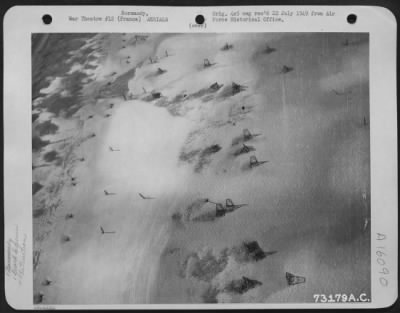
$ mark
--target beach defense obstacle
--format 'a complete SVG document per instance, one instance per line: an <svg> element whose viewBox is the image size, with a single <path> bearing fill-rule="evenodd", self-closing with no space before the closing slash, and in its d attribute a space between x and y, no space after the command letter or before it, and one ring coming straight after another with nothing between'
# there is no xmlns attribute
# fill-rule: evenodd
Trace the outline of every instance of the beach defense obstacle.
<svg viewBox="0 0 400 313"><path fill-rule="evenodd" d="M247 86L241 85L234 82L232 82L232 95L234 95L238 93L247 89Z"/></svg>
<svg viewBox="0 0 400 313"><path fill-rule="evenodd" d="M167 70L161 69L160 66L157 70L157 75L161 75L167 72Z"/></svg>
<svg viewBox="0 0 400 313"><path fill-rule="evenodd" d="M135 41L144 41L150 36L148 35L135 35L134 37Z"/></svg>
<svg viewBox="0 0 400 313"><path fill-rule="evenodd" d="M266 45L266 47L264 51L266 54L269 54L276 51L276 48L273 48L268 45Z"/></svg>
<svg viewBox="0 0 400 313"><path fill-rule="evenodd" d="M269 161L258 161L256 157L257 156L250 156L250 168L253 168L259 166L268 162Z"/></svg>
<svg viewBox="0 0 400 313"><path fill-rule="evenodd" d="M233 44L226 43L221 49L223 51L225 51L233 49Z"/></svg>
<svg viewBox="0 0 400 313"><path fill-rule="evenodd" d="M106 190L104 190L104 194L107 196L112 195L116 195L116 193L109 192Z"/></svg>
<svg viewBox="0 0 400 313"><path fill-rule="evenodd" d="M62 241L65 242L67 242L71 241L71 237L67 235L63 235L62 237Z"/></svg>
<svg viewBox="0 0 400 313"><path fill-rule="evenodd" d="M149 57L149 60L151 64L158 63L158 57L157 56L153 57L155 58Z"/></svg>
<svg viewBox="0 0 400 313"><path fill-rule="evenodd" d="M243 139L246 141L250 140L255 137L261 135L259 134L251 134L251 132L246 128L247 129L243 129Z"/></svg>
<svg viewBox="0 0 400 313"><path fill-rule="evenodd" d="M44 299L44 295L43 292L40 292L34 295L34 303L37 304L42 303Z"/></svg>
<svg viewBox="0 0 400 313"><path fill-rule="evenodd" d="M253 260L257 262L269 256L274 254L278 252L276 251L272 251L266 252L262 250L257 241L252 241L248 242L243 242L243 247L247 256L248 256Z"/></svg>
<svg viewBox="0 0 400 313"><path fill-rule="evenodd" d="M232 200L228 198L226 200L226 207L233 207L234 205Z"/></svg>
<svg viewBox="0 0 400 313"><path fill-rule="evenodd" d="M205 68L210 67L216 64L217 63L212 63L208 60L210 59L205 58L203 63L203 67Z"/></svg>
<svg viewBox="0 0 400 313"><path fill-rule="evenodd" d="M369 218L365 218L364 220L363 231L366 231L368 227L370 221Z"/></svg>
<svg viewBox="0 0 400 313"><path fill-rule="evenodd" d="M138 193L141 198L145 200L149 200L154 199L156 198L145 196L141 193Z"/></svg>
<svg viewBox="0 0 400 313"><path fill-rule="evenodd" d="M241 150L240 149L240 153L246 153L250 152L250 149L247 145L243 144L243 146Z"/></svg>
<svg viewBox="0 0 400 313"><path fill-rule="evenodd" d="M153 98L153 99L157 99L161 97L161 92L151 92L151 94Z"/></svg>
<svg viewBox="0 0 400 313"><path fill-rule="evenodd" d="M102 235L107 234L115 234L115 231L105 231L103 227L101 225L100 227L101 233Z"/></svg>
<svg viewBox="0 0 400 313"><path fill-rule="evenodd" d="M235 205L232 200L228 198L227 200L226 198L226 207L225 207L220 203L213 202L207 199L206 203L207 201L216 205L215 214L216 217L222 217L226 215L228 213L230 213L244 206L247 206L247 204L241 204Z"/></svg>
<svg viewBox="0 0 400 313"><path fill-rule="evenodd" d="M241 148L233 154L237 155L235 156L248 153L251 151L257 150L254 147L245 145L246 144L242 144L242 148Z"/></svg>
<svg viewBox="0 0 400 313"><path fill-rule="evenodd" d="M221 203L216 203L216 217L220 217L225 216L225 215L227 211L222 205Z"/></svg>
<svg viewBox="0 0 400 313"><path fill-rule="evenodd" d="M335 89L332 89L332 92L336 93L335 94L339 96L346 95L347 93L348 92L342 91L342 92Z"/></svg>
<svg viewBox="0 0 400 313"><path fill-rule="evenodd" d="M247 206L247 204L234 204L232 200L228 198L226 200L226 208L228 212L231 212L244 206Z"/></svg>
<svg viewBox="0 0 400 313"><path fill-rule="evenodd" d="M43 285L48 286L52 284L52 280L48 278L47 278L43 281Z"/></svg>
<svg viewBox="0 0 400 313"><path fill-rule="evenodd" d="M295 68L284 65L283 67L282 65L281 73L285 74L289 72L293 71L293 69Z"/></svg>
<svg viewBox="0 0 400 313"><path fill-rule="evenodd" d="M288 285L295 285L305 283L306 280L305 277L295 275L291 273L287 272L286 273L286 278Z"/></svg>

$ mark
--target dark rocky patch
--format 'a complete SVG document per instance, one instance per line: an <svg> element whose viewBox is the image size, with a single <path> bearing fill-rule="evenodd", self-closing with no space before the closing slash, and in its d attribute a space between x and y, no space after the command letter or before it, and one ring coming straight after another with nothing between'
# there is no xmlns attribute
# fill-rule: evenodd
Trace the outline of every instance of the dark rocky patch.
<svg viewBox="0 0 400 313"><path fill-rule="evenodd" d="M182 151L181 152L179 156L179 160L190 163L192 163L196 157L200 152L201 151L200 149L196 149L188 152Z"/></svg>
<svg viewBox="0 0 400 313"><path fill-rule="evenodd" d="M195 167L195 172L201 172L201 171L207 164L211 163L211 159L210 157L211 155L216 153L221 150L221 148L218 144L214 144L202 150L202 151L199 156L199 159Z"/></svg>
<svg viewBox="0 0 400 313"><path fill-rule="evenodd" d="M43 140L38 136L33 136L32 141L32 150L35 152L39 151L44 147L50 143L51 142L47 140Z"/></svg>
<svg viewBox="0 0 400 313"><path fill-rule="evenodd" d="M32 185L32 193L33 195L37 193L39 190L43 188L43 185L39 184L41 183L35 182Z"/></svg>
<svg viewBox="0 0 400 313"><path fill-rule="evenodd" d="M218 274L224 270L228 262L228 258L227 249L224 249L219 256L214 256L210 249L205 256L201 257L199 255L195 256L196 260L193 264L190 274L191 276L203 281L209 282Z"/></svg>
<svg viewBox="0 0 400 313"><path fill-rule="evenodd" d="M35 129L39 134L40 136L52 134L56 133L59 127L54 123L53 124L51 120L46 120L48 121L45 121L36 125Z"/></svg>
<svg viewBox="0 0 400 313"><path fill-rule="evenodd" d="M88 55L87 60L87 62L89 62L97 60L97 57L92 54L90 55Z"/></svg>
<svg viewBox="0 0 400 313"><path fill-rule="evenodd" d="M180 212L177 212L173 213L171 217L173 221L180 222L182 219L182 214Z"/></svg>
<svg viewBox="0 0 400 313"><path fill-rule="evenodd" d="M75 105L79 100L77 96L69 96L63 97L56 93L44 99L40 106L41 108L45 108L48 112L53 113L57 116L65 115L66 118L70 117L79 110L80 107Z"/></svg>
<svg viewBox="0 0 400 313"><path fill-rule="evenodd" d="M86 74L79 71L76 71L64 77L63 81L64 89L68 92L68 96L61 96L58 92L50 96L45 98L39 106L48 110L46 111L53 113L57 116L61 115L66 118L73 116L82 106L82 96L81 92L84 85L83 79L88 78Z"/></svg>
<svg viewBox="0 0 400 313"><path fill-rule="evenodd" d="M39 292L40 293L35 293L33 297L33 300L34 304L39 304L43 302L44 297L43 293Z"/></svg>
<svg viewBox="0 0 400 313"><path fill-rule="evenodd" d="M46 214L47 212L46 208L44 207L34 210L33 211L33 218L38 218Z"/></svg>
<svg viewBox="0 0 400 313"><path fill-rule="evenodd" d="M36 121L40 115L39 113L32 113L32 123Z"/></svg>
<svg viewBox="0 0 400 313"><path fill-rule="evenodd" d="M200 281L207 282L211 282L211 280L225 269L227 265L229 256L228 253L228 249L222 250L218 255L214 255L210 248L205 254L202 254L193 252L186 256L186 257L182 263L180 269L181 277L186 278L194 278Z"/></svg>
<svg viewBox="0 0 400 313"><path fill-rule="evenodd" d="M225 291L239 294L243 294L252 289L257 287L258 286L262 285L263 284L259 281L248 278L244 276L240 279L231 281L225 288Z"/></svg>
<svg viewBox="0 0 400 313"><path fill-rule="evenodd" d="M48 152L43 155L43 159L47 162L52 162L56 160L57 160L58 156L58 155L57 151L53 150Z"/></svg>
<svg viewBox="0 0 400 313"><path fill-rule="evenodd" d="M95 65L93 65L89 63L87 63L84 68L86 70L96 69L98 67Z"/></svg>
<svg viewBox="0 0 400 313"><path fill-rule="evenodd" d="M212 286L209 286L206 290L202 295L202 300L203 298L204 303L218 303L217 296L219 292L218 289Z"/></svg>
<svg viewBox="0 0 400 313"><path fill-rule="evenodd" d="M40 96L40 90L47 87L48 85L47 77L64 76L70 69L70 65L66 62L60 62L60 60L66 60L70 58L69 52L76 50L83 46L85 44L85 40L94 36L94 34L82 33L56 33L52 34L39 33L35 34L32 34L32 62L35 66L32 67L32 98L33 100ZM83 63L87 56L81 54L73 58L78 62Z"/></svg>
<svg viewBox="0 0 400 313"><path fill-rule="evenodd" d="M122 97L125 99L127 94L129 90L128 85L128 81L135 76L136 68L134 68L119 76L112 82L103 86L98 94L102 97Z"/></svg>

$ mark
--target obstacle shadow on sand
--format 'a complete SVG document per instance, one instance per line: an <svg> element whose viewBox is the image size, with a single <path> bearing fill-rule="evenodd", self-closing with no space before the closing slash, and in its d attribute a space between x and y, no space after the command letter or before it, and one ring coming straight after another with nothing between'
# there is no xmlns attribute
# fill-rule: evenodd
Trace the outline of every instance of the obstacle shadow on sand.
<svg viewBox="0 0 400 313"><path fill-rule="evenodd" d="M246 90L247 90L248 87L244 85L238 84L234 82L232 82L232 84L224 87L217 96L217 99L224 99L235 96L236 95Z"/></svg>

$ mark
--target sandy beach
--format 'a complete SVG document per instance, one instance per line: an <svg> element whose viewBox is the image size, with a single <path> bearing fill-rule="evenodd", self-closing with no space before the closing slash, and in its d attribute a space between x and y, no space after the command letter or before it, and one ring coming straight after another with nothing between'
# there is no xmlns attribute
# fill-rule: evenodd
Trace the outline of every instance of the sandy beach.
<svg viewBox="0 0 400 313"><path fill-rule="evenodd" d="M38 186L33 195L34 251L34 290L36 303L55 304L87 304L267 302L310 302L314 293L370 293L370 200L368 36L361 34L145 34L87 34L81 38L44 35L33 40L33 182ZM244 293L232 292L227 286L242 276L257 280L260 284ZM266 254L260 261L242 255L243 244L255 241ZM217 202L227 209L226 198L244 206L219 218L215 216ZM287 286L286 271L306 278L306 284ZM45 51L49 67L63 57L66 65L55 65L54 70L42 70ZM252 155L268 163L252 168L249 162ZM243 134L244 129L258 135L247 140ZM56 50L52 41L63 42ZM233 46L224 50L227 43Z"/></svg>

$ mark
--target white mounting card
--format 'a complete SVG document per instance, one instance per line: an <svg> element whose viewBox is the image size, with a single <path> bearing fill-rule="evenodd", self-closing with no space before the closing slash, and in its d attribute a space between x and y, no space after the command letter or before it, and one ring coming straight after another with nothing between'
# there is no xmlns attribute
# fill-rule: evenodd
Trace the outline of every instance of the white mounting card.
<svg viewBox="0 0 400 313"><path fill-rule="evenodd" d="M359 6L140 7L134 6L15 6L4 15L5 270L7 302L15 309L78 309L312 308L374 308L391 306L397 299L397 205L396 20L387 8Z"/></svg>

